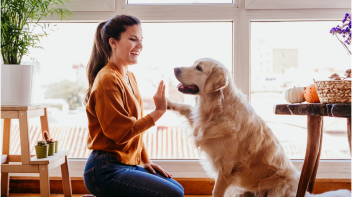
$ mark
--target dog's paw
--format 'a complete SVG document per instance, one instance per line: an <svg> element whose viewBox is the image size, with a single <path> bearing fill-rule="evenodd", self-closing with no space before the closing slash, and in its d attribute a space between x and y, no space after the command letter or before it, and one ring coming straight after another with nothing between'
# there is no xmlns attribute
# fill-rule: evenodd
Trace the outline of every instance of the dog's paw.
<svg viewBox="0 0 352 197"><path fill-rule="evenodd" d="M254 197L254 194L250 192L244 192L246 193L237 194L233 197Z"/></svg>
<svg viewBox="0 0 352 197"><path fill-rule="evenodd" d="M167 105L167 110L176 110L176 105L171 101L167 98L166 97Z"/></svg>

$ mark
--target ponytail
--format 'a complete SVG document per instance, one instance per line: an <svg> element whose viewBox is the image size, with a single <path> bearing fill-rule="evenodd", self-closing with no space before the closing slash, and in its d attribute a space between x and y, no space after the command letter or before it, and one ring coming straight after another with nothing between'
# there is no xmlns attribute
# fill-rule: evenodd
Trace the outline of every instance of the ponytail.
<svg viewBox="0 0 352 197"><path fill-rule="evenodd" d="M94 80L99 71L106 65L107 61L107 56L106 56L102 46L101 30L106 23L106 22L107 21L100 23L97 28L94 39L93 47L89 62L88 61L87 70L87 75L89 86L88 90L87 91L84 103L86 104L87 103L90 96Z"/></svg>
<svg viewBox="0 0 352 197"><path fill-rule="evenodd" d="M87 66L87 70L86 70L89 86L88 90L86 91L86 95L84 103L86 105L90 97L91 92L94 81L98 73L108 62L108 60L111 55L112 50L108 39L113 38L120 41L121 34L126 30L126 26L130 26L140 24L140 21L136 17L125 15L116 15L108 21L103 22L99 24L96 30L92 52Z"/></svg>

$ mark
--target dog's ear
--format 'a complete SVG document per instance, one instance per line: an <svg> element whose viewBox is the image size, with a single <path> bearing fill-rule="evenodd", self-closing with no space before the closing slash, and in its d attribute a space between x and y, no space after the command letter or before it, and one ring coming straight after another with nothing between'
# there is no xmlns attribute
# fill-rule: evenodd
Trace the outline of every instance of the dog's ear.
<svg viewBox="0 0 352 197"><path fill-rule="evenodd" d="M217 91L221 89L225 88L228 83L228 77L226 72L224 69L217 65L215 65L212 67L212 71L207 78L205 84L204 93L213 92Z"/></svg>

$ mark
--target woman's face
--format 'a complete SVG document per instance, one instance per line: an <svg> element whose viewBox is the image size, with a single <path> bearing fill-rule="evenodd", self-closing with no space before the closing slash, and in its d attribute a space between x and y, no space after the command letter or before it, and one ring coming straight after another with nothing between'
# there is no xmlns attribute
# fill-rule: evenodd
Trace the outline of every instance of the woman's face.
<svg viewBox="0 0 352 197"><path fill-rule="evenodd" d="M142 29L140 24L136 25L130 26L126 26L126 31L122 33L121 32L121 37L119 41L113 40L115 41L115 45L111 45L111 47L115 48L117 50L112 50L117 61L123 65L132 65L137 63L138 59L138 57L143 48L142 41L143 38L142 33Z"/></svg>

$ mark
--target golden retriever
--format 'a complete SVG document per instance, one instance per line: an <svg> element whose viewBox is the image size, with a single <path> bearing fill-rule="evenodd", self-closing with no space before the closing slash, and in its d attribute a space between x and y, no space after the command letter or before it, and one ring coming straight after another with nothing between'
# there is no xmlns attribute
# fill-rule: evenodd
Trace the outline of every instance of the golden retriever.
<svg viewBox="0 0 352 197"><path fill-rule="evenodd" d="M177 79L181 82L178 87L178 90L183 93L196 95L196 103L195 107L185 104L176 103L169 100L167 101L168 109L176 111L187 118L193 131L192 136L197 147L206 155L206 159L201 161L203 167L209 176L216 180L213 192L213 197L223 197L228 187L237 188L234 196L239 197L251 196L260 197L295 197L298 185L300 174L295 168L285 153L278 140L262 118L257 115L247 100L244 94L236 88L229 71L218 61L211 59L199 59L190 67L174 68L174 72ZM339 190L334 192L330 192L315 196L329 196L334 197L351 196L350 190ZM305 196L313 196L307 192Z"/></svg>

